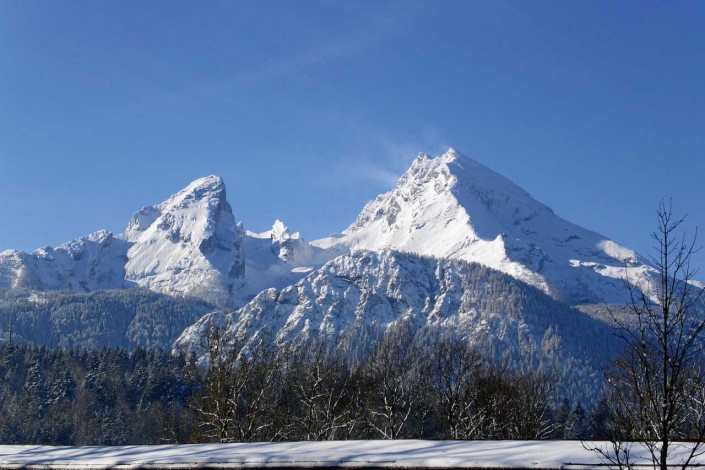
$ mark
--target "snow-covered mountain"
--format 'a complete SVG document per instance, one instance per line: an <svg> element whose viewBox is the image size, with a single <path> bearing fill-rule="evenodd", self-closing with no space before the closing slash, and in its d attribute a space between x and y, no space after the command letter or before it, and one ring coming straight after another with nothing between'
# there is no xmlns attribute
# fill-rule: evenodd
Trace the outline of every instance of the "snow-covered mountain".
<svg viewBox="0 0 705 470"><path fill-rule="evenodd" d="M244 250L246 254L245 283L240 290L237 298L232 304L241 307L263 290L269 288L281 288L293 284L309 273L323 264L331 258L332 253L313 246L306 242L298 231L290 235L289 230L283 222L276 220L271 230L260 233L245 231Z"/></svg>
<svg viewBox="0 0 705 470"><path fill-rule="evenodd" d="M621 303L629 300L622 280L626 268L632 281L641 284L647 281L653 269L636 253L598 234L575 225L557 216L553 211L507 179L475 161L451 149L444 154L434 158L421 154L390 192L381 195L366 205L354 223L340 235L312 242L318 247L342 253L357 249L376 250L394 249L437 257L472 261L496 269L528 283L559 299L572 304L599 302Z"/></svg>
<svg viewBox="0 0 705 470"><path fill-rule="evenodd" d="M10 250L0 252L0 288L23 288L39 290L59 289L64 290L87 291L101 289L127 288L134 285L124 277L124 269L129 243L107 231L99 231L53 248L48 246L36 250L31 254Z"/></svg>
<svg viewBox="0 0 705 470"><path fill-rule="evenodd" d="M236 221L226 195L225 184L219 176L209 176L196 180L161 204L145 207L132 217L124 234L116 235L101 231L54 248L41 248L30 254L11 250L0 252L0 289L16 289L90 291L101 289L120 289L132 287L142 287L165 294L199 298L217 305L242 305L264 288L285 286L295 282L316 266L327 260L322 250L308 245L298 233L290 235L283 223L277 221L271 231L260 234L247 232Z"/></svg>
<svg viewBox="0 0 705 470"><path fill-rule="evenodd" d="M270 231L259 233L245 231L233 214L222 179L214 175L198 179L160 204L145 207L134 215L122 235L101 231L55 248L45 247L30 254L10 250L0 253L0 288L63 289L78 291L143 287L162 293L200 298L219 305L241 307L264 289L289 286L335 257L359 249L375 251L396 250L445 259L471 261L504 272L570 304L602 302L617 303L628 300L622 280L626 269L632 281L643 285L653 269L634 252L598 234L567 222L507 179L452 149L435 158L420 154L394 188L366 205L355 222L340 235L308 243L297 233L291 233L283 223L277 220Z"/></svg>
<svg viewBox="0 0 705 470"><path fill-rule="evenodd" d="M452 149L439 157L419 156L393 189L367 204L354 223L341 234L310 243L276 219L271 230L261 233L247 231L235 218L221 177L210 176L196 180L160 204L145 207L132 217L123 235L101 231L54 248L44 247L30 254L10 250L0 253L0 289L88 291L140 287L177 297L198 298L221 309L206 315L184 331L173 346L180 350L196 350L209 324L230 322L231 333L251 338L267 332L281 343L322 336L334 347L351 354L362 354L391 326L405 324L432 337L449 332L468 339L492 354L515 360L530 356L546 367L556 363L565 375L564 391L595 389L600 376L595 367L616 351L608 324L570 306L594 303L625 303L629 296L622 280L626 272L631 282L641 285L648 283L655 270L638 254L596 233L567 222L505 178ZM123 344L126 333L90 335L79 331L86 322L74 321L85 308L64 310L61 303L47 314L33 315L78 343L92 337L95 344ZM183 326L188 309L173 307L175 318L154 317L154 309L145 308L146 315L125 306L121 325L157 325L160 344L177 337L176 325ZM24 292L22 305L30 309L36 294ZM138 326L129 326L128 337L141 338ZM94 323L101 325L109 316L97 315ZM142 299L150 296L128 294L124 299ZM112 293L95 299L113 302ZM23 334L31 336L33 329L26 327ZM85 304L82 293L74 299Z"/></svg>

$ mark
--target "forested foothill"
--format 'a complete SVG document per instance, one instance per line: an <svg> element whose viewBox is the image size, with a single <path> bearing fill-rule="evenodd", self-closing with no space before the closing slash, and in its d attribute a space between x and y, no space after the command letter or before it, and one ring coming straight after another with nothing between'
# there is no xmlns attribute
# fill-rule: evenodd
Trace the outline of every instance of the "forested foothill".
<svg viewBox="0 0 705 470"><path fill-rule="evenodd" d="M92 292L42 291L19 289L0 290L0 340L37 344L50 347L93 349L107 347L131 350L137 347L169 349L172 343L184 329L214 308L206 302L188 297L176 297L153 292L146 289L100 290Z"/></svg>
<svg viewBox="0 0 705 470"><path fill-rule="evenodd" d="M517 368L488 360L465 343L446 336L431 348L403 328L388 333L365 360L351 364L319 343L275 348L265 339L249 346L237 338L226 338L225 328L213 326L203 343L208 367L198 366L196 354L175 356L161 350L107 348L96 350L48 347L4 342L0 349L0 444L108 445L129 444L349 439L483 439L606 438L610 412L605 401L589 409L555 396L556 384L551 376L531 366Z"/></svg>

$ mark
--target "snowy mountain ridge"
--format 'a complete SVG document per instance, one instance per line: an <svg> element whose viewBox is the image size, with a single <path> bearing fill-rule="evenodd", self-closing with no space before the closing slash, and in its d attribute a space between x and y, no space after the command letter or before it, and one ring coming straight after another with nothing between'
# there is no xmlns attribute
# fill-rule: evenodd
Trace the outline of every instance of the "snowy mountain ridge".
<svg viewBox="0 0 705 470"><path fill-rule="evenodd" d="M0 288L25 288L41 290L53 289L82 290L87 291L101 289L127 288L133 286L124 276L124 265L129 244L109 231L99 231L53 248L48 246L36 250L31 254L10 250L0 252Z"/></svg>
<svg viewBox="0 0 705 470"><path fill-rule="evenodd" d="M133 245L128 249L125 278L139 285L158 292L171 293L206 299L217 304L225 304L229 302L233 294L244 282L244 254L242 248L243 230L241 225L236 223L230 206L227 200L224 182L219 176L209 176L195 181L159 205L145 208L133 217L127 227L125 238Z"/></svg>
<svg viewBox="0 0 705 470"><path fill-rule="evenodd" d="M0 288L61 289L81 291L143 287L162 293L200 298L219 305L242 307L264 289L291 286L333 258L362 249L378 252L396 250L442 259L455 259L479 263L513 276L568 304L627 301L627 294L622 279L626 273L639 286L648 281L654 269L636 253L600 235L566 221L504 177L452 149L435 158L420 154L394 188L366 205L354 223L340 235L308 243L277 220L270 231L259 233L247 232L234 216L221 177L213 176L197 179L162 203L144 207L131 218L123 236L101 231L57 247L39 249L30 254L11 250L0 252Z"/></svg>

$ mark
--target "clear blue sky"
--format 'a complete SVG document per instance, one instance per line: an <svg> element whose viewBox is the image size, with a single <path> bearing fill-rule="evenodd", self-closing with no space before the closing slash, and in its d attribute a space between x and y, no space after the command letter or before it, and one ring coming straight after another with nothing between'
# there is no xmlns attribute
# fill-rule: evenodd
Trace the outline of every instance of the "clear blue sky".
<svg viewBox="0 0 705 470"><path fill-rule="evenodd" d="M0 2L0 247L28 250L47 244L55 245L100 228L121 232L134 210L161 201L197 177L215 173L225 178L236 216L250 230L265 231L276 217L311 240L345 228L369 199L392 186L418 152L437 153L451 145L516 182L563 217L647 253L659 198L672 196L677 212L689 214L689 226L705 229L704 191L705 161L705 2L637 2L369 1L165 2L7 0ZM705 252L696 259L705 268Z"/></svg>

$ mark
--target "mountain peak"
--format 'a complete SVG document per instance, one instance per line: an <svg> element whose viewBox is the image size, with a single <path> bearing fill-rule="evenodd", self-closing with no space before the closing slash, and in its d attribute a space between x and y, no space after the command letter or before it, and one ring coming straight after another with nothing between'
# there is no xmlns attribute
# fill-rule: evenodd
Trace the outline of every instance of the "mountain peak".
<svg viewBox="0 0 705 470"><path fill-rule="evenodd" d="M480 237L492 240L502 233L504 224L512 224L517 215L522 216L523 212L551 211L547 207L537 202L525 191L504 177L451 147L444 154L433 157L421 152L397 183L392 191L379 196L365 207L356 221L347 229L346 233L354 232L375 220L386 219L389 229L398 228L409 232L413 230L409 225L421 226L425 224L419 218L434 218L448 216L452 213L461 219L471 217L483 219ZM410 207L407 217L398 218L404 207ZM457 214L454 208L463 209ZM492 218L486 215L492 213Z"/></svg>
<svg viewBox="0 0 705 470"><path fill-rule="evenodd" d="M453 161L460 160L472 160L465 155L461 153L453 147L449 147L444 153L434 157L429 156L428 158L441 160L445 163L449 163Z"/></svg>
<svg viewBox="0 0 705 470"><path fill-rule="evenodd" d="M375 250L393 249L441 258L454 258L476 262L509 274L563 300L573 303L589 303L595 301L624 301L625 293L621 279L625 274L623 261L615 254L623 251L619 245L598 234L577 226L555 215L552 210L505 177L450 147L446 152L434 158L420 153L392 190L379 196L365 206L355 222L339 237L320 240L313 244L323 248L334 248L338 252L360 249ZM651 268L642 263L634 263L630 279L643 279Z"/></svg>
<svg viewBox="0 0 705 470"><path fill-rule="evenodd" d="M212 175L199 178L193 181L181 191L177 194L197 194L201 195L207 193L220 193L225 191L225 184L223 180L220 176Z"/></svg>
<svg viewBox="0 0 705 470"><path fill-rule="evenodd" d="M194 181L162 203L154 206L147 206L134 215L127 228L125 238L134 244L129 251L125 270L127 279L156 291L196 296L220 304L227 303L235 288L242 284L244 272L244 254L241 248L242 240L242 229L235 221L222 178L211 175Z"/></svg>
<svg viewBox="0 0 705 470"><path fill-rule="evenodd" d="M450 148L449 146L444 155L453 155L457 154L460 155L460 154L455 148L451 146Z"/></svg>
<svg viewBox="0 0 705 470"><path fill-rule="evenodd" d="M164 202L161 206L174 205L183 206L197 202L205 199L212 200L212 205L227 204L226 190L224 181L221 177L213 175L200 178L193 181L183 189Z"/></svg>
<svg viewBox="0 0 705 470"><path fill-rule="evenodd" d="M283 222L278 219L276 219L272 226L271 235L272 239L279 240L279 241L291 238L289 232L288 228Z"/></svg>
<svg viewBox="0 0 705 470"><path fill-rule="evenodd" d="M432 188L432 193L424 196L451 198L466 209L469 215L478 218L488 212L499 224L492 222L494 229L483 238L492 239L504 231L500 226L513 225L517 218L522 218L534 213L543 212L553 213L551 209L536 200L527 192L508 179L488 167L450 147L444 154L433 157L421 153L400 180L393 191L388 194L400 191L409 196L417 197L424 193L423 187ZM491 223L488 219L484 223Z"/></svg>
<svg viewBox="0 0 705 470"><path fill-rule="evenodd" d="M162 214L166 209L178 207L185 208L205 199L212 201L210 204L206 203L206 207L211 206L215 207L227 205L230 211L227 199L225 184L220 176L210 175L205 177L199 178L193 181L181 190L160 204L143 207L140 211L136 212L128 223L125 233L125 239L129 241L136 241L144 231L148 229Z"/></svg>

